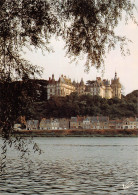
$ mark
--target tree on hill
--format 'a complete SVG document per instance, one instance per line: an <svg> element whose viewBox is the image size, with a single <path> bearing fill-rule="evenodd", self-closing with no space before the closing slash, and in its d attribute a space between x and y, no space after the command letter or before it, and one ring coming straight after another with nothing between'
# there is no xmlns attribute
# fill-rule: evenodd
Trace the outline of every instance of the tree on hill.
<svg viewBox="0 0 138 195"><path fill-rule="evenodd" d="M133 101L133 102L138 104L138 90L134 90L134 91L126 95L126 99L129 101Z"/></svg>
<svg viewBox="0 0 138 195"><path fill-rule="evenodd" d="M36 102L31 105L29 109L27 115L27 119L30 116L35 119L48 118L50 117L61 118L63 117L68 118L79 115L82 116L88 116L86 115L93 116L101 115L103 116L107 116L111 119L114 119L128 117L134 117L138 116L137 107L137 102L134 102L133 99L128 101L126 96L122 99L115 98L109 99L102 98L99 96L93 96L89 94L80 96L76 93L73 93L68 96L64 97L53 96L48 100L40 102Z"/></svg>

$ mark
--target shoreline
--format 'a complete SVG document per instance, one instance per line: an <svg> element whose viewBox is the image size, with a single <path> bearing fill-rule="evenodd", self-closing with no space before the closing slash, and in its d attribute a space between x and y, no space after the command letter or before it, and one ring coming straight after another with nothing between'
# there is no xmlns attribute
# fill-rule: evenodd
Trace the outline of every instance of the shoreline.
<svg viewBox="0 0 138 195"><path fill-rule="evenodd" d="M31 136L36 137L138 137L138 129L126 129L128 130L120 129L112 129L114 130L108 129L101 130L87 129L70 129L66 130L21 130L15 131L14 130L13 135L19 136L17 135L27 137Z"/></svg>

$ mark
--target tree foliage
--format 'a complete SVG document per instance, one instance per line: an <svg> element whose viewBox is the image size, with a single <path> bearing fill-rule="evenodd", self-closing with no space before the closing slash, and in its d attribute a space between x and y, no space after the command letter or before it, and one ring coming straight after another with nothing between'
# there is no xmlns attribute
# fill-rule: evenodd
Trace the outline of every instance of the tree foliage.
<svg viewBox="0 0 138 195"><path fill-rule="evenodd" d="M26 111L28 114L28 107L32 102L36 101L36 96L38 96L36 93L38 89L38 87L35 82L33 82L30 80L26 81L22 81L10 82L1 82L0 85L0 129L2 128L2 134L4 138L9 138L12 132L13 126L18 117L22 115L26 115Z"/></svg>
<svg viewBox="0 0 138 195"><path fill-rule="evenodd" d="M65 30L65 35L63 36L67 46L67 53L71 55L76 56L86 54L87 58L86 64L86 69L89 70L90 66L93 65L97 68L101 67L101 64L103 64L106 53L112 49L114 49L117 42L120 44L120 48L122 53L124 52L124 45L126 42L126 38L119 36L115 34L114 30L117 25L122 18L124 12L127 21L129 17L133 20L135 20L132 11L134 9L134 5L132 2L125 0L97 0L67 0L62 2L61 11L61 17L70 24Z"/></svg>
<svg viewBox="0 0 138 195"><path fill-rule="evenodd" d="M138 116L138 109L137 111L138 105L137 107L138 102L137 101L135 102L137 95L136 91L125 96L121 99L116 98L108 99L102 98L99 96L93 96L89 95L91 94L78 96L78 94L77 93L73 93L68 96L64 97L53 96L48 100L42 98L36 98L36 101L30 105L30 106L26 111L26 119L36 119L41 120L41 118L48 118L52 117L59 118L70 118L70 117L79 115L82 116L95 116L99 115L108 116L111 118L109 119L115 119L127 117L133 117ZM130 98L128 100L128 97L132 97Z"/></svg>
<svg viewBox="0 0 138 195"><path fill-rule="evenodd" d="M1 0L0 3L0 66L1 76L3 79L8 77L13 78L15 77L20 78L24 76L24 74L33 75L41 70L37 67L32 65L24 59L21 58L21 52L24 47L30 47L31 45L37 48L50 49L48 47L51 36L60 36L65 40L67 55L75 57L84 54L87 56L86 66L87 70L92 65L99 67L104 63L104 58L107 51L114 48L117 42L120 42L120 47L123 51L123 46L126 42L125 37L118 36L114 32L115 27L117 26L122 17L123 13L125 13L126 19L130 18L134 21L133 11L135 7L134 2L127 0L64 0L66 1L54 0L51 1L47 0Z"/></svg>

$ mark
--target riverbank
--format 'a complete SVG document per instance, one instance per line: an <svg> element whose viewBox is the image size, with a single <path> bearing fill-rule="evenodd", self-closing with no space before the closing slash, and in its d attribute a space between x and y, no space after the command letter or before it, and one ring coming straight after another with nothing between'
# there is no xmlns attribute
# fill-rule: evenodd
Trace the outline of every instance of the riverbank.
<svg viewBox="0 0 138 195"><path fill-rule="evenodd" d="M43 137L137 137L138 135L138 130L134 129L129 130L128 128L127 130L121 129L112 129L114 130L108 129L101 130L85 129L86 130L82 129L81 130L75 129L70 129L68 130L22 130L14 131L14 135L26 136Z"/></svg>

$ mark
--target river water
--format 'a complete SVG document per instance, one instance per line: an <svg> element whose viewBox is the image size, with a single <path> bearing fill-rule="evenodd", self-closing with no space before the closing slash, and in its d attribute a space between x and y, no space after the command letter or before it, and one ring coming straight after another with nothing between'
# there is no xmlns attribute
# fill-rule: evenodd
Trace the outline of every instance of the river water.
<svg viewBox="0 0 138 195"><path fill-rule="evenodd" d="M12 147L8 148L5 172L0 175L0 195L5 195L12 194L19 195L17 194L34 195L40 194L47 195L53 194L76 195L94 194L101 195L116 195L120 194L129 195L138 194L138 143L138 139L130 137L131 138L108 137L110 138L103 137L99 138L81 137L76 137L40 138L34 138L34 140L42 149L42 153L40 156L32 151L30 155L21 159L20 156L20 152L16 151ZM0 138L0 146L2 146L2 141Z"/></svg>

